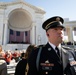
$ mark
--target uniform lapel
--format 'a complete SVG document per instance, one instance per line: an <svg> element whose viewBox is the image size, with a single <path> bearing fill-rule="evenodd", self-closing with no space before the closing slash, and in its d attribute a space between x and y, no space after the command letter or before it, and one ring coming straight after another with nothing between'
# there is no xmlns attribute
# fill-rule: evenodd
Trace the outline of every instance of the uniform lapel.
<svg viewBox="0 0 76 75"><path fill-rule="evenodd" d="M49 50L52 56L53 58L54 56L54 59L58 61L60 64L60 58L55 51L48 42L46 45L48 52Z"/></svg>
<svg viewBox="0 0 76 75"><path fill-rule="evenodd" d="M63 71L66 67L68 62L68 52L64 49L62 48L61 52L62 50L62 57L63 67Z"/></svg>

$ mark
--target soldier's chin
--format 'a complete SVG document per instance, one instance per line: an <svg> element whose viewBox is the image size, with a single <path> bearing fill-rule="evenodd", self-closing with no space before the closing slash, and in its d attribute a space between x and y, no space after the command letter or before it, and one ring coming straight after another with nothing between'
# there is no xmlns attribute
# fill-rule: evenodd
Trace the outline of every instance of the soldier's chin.
<svg viewBox="0 0 76 75"><path fill-rule="evenodd" d="M63 40L63 37L60 37L61 40Z"/></svg>
<svg viewBox="0 0 76 75"><path fill-rule="evenodd" d="M61 43L64 41L62 38Z"/></svg>
<svg viewBox="0 0 76 75"><path fill-rule="evenodd" d="M62 39L58 42L62 43L63 41L63 39Z"/></svg>
<svg viewBox="0 0 76 75"><path fill-rule="evenodd" d="M59 42L62 43L62 40Z"/></svg>

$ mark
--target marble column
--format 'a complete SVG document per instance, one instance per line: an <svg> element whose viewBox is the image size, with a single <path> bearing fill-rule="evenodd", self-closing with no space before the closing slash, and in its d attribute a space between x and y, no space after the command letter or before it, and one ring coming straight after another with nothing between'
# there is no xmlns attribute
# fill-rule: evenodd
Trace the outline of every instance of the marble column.
<svg viewBox="0 0 76 75"><path fill-rule="evenodd" d="M6 45L8 41L8 37L9 39L8 34L8 19L5 19L3 26L4 24L3 28L4 34L3 40L4 38L3 42L3 45Z"/></svg>
<svg viewBox="0 0 76 75"><path fill-rule="evenodd" d="M69 27L68 30L68 38L70 42L73 42L73 27Z"/></svg>
<svg viewBox="0 0 76 75"><path fill-rule="evenodd" d="M32 24L32 27L30 33L30 41L32 44L36 44L36 25L34 21Z"/></svg>

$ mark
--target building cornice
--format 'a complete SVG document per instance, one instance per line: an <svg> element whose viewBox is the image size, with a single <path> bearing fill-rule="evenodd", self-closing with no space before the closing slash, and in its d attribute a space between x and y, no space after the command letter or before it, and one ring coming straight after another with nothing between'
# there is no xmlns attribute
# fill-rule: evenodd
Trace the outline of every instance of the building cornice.
<svg viewBox="0 0 76 75"><path fill-rule="evenodd" d="M76 21L67 21L69 22L65 22L64 25L65 26L76 26Z"/></svg>
<svg viewBox="0 0 76 75"><path fill-rule="evenodd" d="M35 12L44 14L47 13L43 10L39 8L28 3L23 1L18 1L16 2L0 2L0 8L5 8L3 7L14 5L18 4L22 4L27 6L35 10Z"/></svg>

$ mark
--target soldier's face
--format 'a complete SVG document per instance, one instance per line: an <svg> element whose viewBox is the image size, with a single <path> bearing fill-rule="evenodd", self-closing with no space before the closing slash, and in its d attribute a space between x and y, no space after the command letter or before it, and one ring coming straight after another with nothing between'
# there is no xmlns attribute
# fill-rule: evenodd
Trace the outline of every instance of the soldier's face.
<svg viewBox="0 0 76 75"><path fill-rule="evenodd" d="M50 35L48 36L47 36L50 42L57 43L61 43L63 39L63 28L59 27L55 27L57 28L51 28L45 33Z"/></svg>

